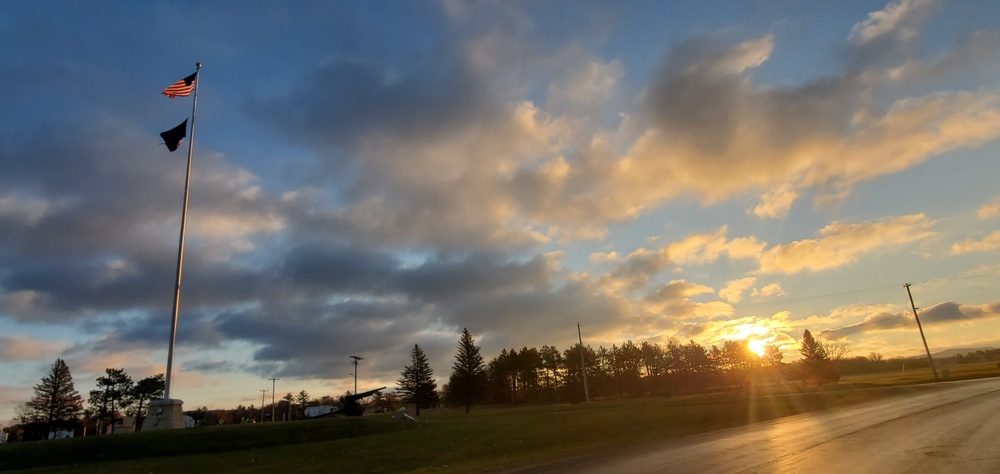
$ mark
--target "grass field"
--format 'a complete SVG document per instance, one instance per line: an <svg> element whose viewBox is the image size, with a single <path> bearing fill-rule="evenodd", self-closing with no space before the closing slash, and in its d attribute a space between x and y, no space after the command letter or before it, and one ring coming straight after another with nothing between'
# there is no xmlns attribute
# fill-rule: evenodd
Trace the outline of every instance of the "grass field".
<svg viewBox="0 0 1000 474"><path fill-rule="evenodd" d="M0 446L0 471L47 472L140 472L144 473L255 472L334 472L341 473L410 472L493 472L571 457L635 447L689 435L818 410L833 409L876 399L945 389L946 385L920 384L933 379L928 369L925 374L915 370L911 373L890 372L851 377L838 384L821 388L784 384L706 395L599 401L586 404L474 408L471 413L449 409L423 411L420 423L398 421L383 415L247 425L235 425L45 442L16 443ZM950 370L953 379L1000 375L994 362L991 368L977 363Z"/></svg>

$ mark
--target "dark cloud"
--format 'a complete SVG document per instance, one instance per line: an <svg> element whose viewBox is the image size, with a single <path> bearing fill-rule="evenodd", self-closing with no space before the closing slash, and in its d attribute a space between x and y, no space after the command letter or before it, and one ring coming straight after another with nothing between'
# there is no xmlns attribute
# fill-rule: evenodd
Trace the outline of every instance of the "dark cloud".
<svg viewBox="0 0 1000 474"><path fill-rule="evenodd" d="M675 333L675 337L680 340L681 343L686 343L686 340L692 340L708 330L709 325L705 323L699 323L685 322L678 327Z"/></svg>
<svg viewBox="0 0 1000 474"><path fill-rule="evenodd" d="M752 84L752 72L771 55L771 37L756 38L734 46L719 37L700 37L687 40L673 47L665 57L662 66L647 89L644 103L656 127L670 139L699 150L700 159L717 160L721 166L734 159L728 152L736 152L743 166L752 165L753 160L776 160L791 147L809 140L839 136L850 127L851 114L856 111L856 99L860 84L848 76L824 78L803 85L760 88ZM742 140L740 136L751 122L758 128L762 143L783 151L779 153L746 154L728 147L739 147Z"/></svg>
<svg viewBox="0 0 1000 474"><path fill-rule="evenodd" d="M676 302L686 300L689 296L695 292L700 293L704 293L701 285L695 285L685 281L673 281L665 285L662 285L650 291L646 298L647 301L656 302Z"/></svg>
<svg viewBox="0 0 1000 474"><path fill-rule="evenodd" d="M135 128L111 120L98 123L66 121L53 128L40 125L30 133L0 142L3 170L0 174L0 231L0 311L19 320L77 322L81 314L126 311L154 311L165 306L169 310L176 270L177 240L184 186L184 156L167 153L151 134L145 137ZM264 193L247 194L256 186L251 176L208 153L195 162L186 251L184 301L190 307L238 302L257 294L274 276L247 267L238 251L227 250L240 242L281 228L276 215L282 203ZM11 300L17 295L31 295L31 307L19 311ZM251 253L255 264L268 261L266 248Z"/></svg>
<svg viewBox="0 0 1000 474"><path fill-rule="evenodd" d="M263 373L272 370L276 363L284 364L282 374L315 377L329 375L330 362L354 353L403 355L414 342L425 348L440 347L438 362L444 364L452 354L455 342L450 333L466 327L475 333L488 333L483 347L498 349L509 345L556 344L560 342L547 339L554 330L565 326L565 340L572 339L572 327L578 321L588 321L593 329L610 327L624 311L616 301L595 295L594 289L584 285L556 285L557 277L543 256L522 262L492 254L477 254L458 258L433 259L412 268L377 257L352 283L349 278L336 277L324 281L327 286L316 285L321 272L308 284L315 285L306 298L273 298L256 308L220 314L216 320L219 333L259 346L250 369ZM394 370L398 360L386 357L382 367L375 360L369 361L370 370ZM287 290L294 292L298 286L290 285ZM330 262L319 255L317 262ZM341 259L347 268L355 268Z"/></svg>
<svg viewBox="0 0 1000 474"><path fill-rule="evenodd" d="M983 305L963 305L953 302L944 302L918 312L921 324L925 326L1000 317L1000 301ZM872 316L862 322L835 329L821 331L819 335L824 339L837 340L853 335L868 332L904 328L916 328L912 313L905 312L903 313L880 313Z"/></svg>
<svg viewBox="0 0 1000 474"><path fill-rule="evenodd" d="M218 373L222 374L229 373L239 369L230 361L220 360L199 360L184 363L181 367L183 371L190 372L197 372Z"/></svg>
<svg viewBox="0 0 1000 474"><path fill-rule="evenodd" d="M460 259L432 260L409 271L401 272L395 279L394 284L400 291L417 296L422 301L437 302L472 299L493 295L506 295L527 290L546 290L553 276L549 268L548 260L545 256L539 255L525 262L511 261L499 254L489 254L477 253Z"/></svg>
<svg viewBox="0 0 1000 474"><path fill-rule="evenodd" d="M969 320L1000 317L1000 302L996 302L983 305L962 305L952 302L944 302L936 305L928 309L919 312L922 323L927 324L947 323L957 321Z"/></svg>
<svg viewBox="0 0 1000 474"><path fill-rule="evenodd" d="M903 327L910 323L905 314L883 312L872 316L862 322L850 325L840 328L820 331L818 334L821 338L829 340L839 340L855 334L873 331L895 329Z"/></svg>
<svg viewBox="0 0 1000 474"><path fill-rule="evenodd" d="M282 273L289 279L287 283L297 289L330 293L377 292L384 282L399 265L398 261L390 255L328 242L312 242L298 245L289 251L285 257Z"/></svg>
<svg viewBox="0 0 1000 474"><path fill-rule="evenodd" d="M314 70L286 98L254 101L250 107L259 117L294 140L303 138L325 150L330 146L353 149L359 141L372 136L385 135L404 140L420 141L432 136L452 133L475 123L488 123L495 106L485 82L474 73L450 45L443 44L438 48L428 49L434 54L418 58L420 62L412 71L394 71L376 59L347 59L335 60Z"/></svg>

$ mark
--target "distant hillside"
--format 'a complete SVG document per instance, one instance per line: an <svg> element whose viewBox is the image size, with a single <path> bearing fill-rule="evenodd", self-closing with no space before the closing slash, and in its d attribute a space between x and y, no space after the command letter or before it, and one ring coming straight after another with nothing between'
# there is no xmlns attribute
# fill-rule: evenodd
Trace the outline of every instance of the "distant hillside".
<svg viewBox="0 0 1000 474"><path fill-rule="evenodd" d="M996 349L995 347L977 347L975 348L961 348L949 349L935 353L932 353L932 357L936 359L941 358L953 357L957 355L965 355L971 352L991 350Z"/></svg>

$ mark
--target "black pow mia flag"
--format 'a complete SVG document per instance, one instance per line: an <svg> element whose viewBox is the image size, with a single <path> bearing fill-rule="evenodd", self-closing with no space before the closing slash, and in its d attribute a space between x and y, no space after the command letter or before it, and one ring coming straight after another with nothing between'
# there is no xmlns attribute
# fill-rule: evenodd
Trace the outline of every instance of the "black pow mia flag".
<svg viewBox="0 0 1000 474"><path fill-rule="evenodd" d="M163 139L165 144L170 152L175 151L179 146L182 139L186 137L187 123L187 118L181 124L167 131L160 133L160 135Z"/></svg>

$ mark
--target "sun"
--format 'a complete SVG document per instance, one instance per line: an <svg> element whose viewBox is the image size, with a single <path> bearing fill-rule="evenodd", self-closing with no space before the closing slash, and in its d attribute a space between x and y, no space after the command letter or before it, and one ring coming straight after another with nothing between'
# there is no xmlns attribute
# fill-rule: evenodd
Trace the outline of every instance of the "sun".
<svg viewBox="0 0 1000 474"><path fill-rule="evenodd" d="M748 344L748 349L763 358L766 350L766 341L755 339L749 339Z"/></svg>

